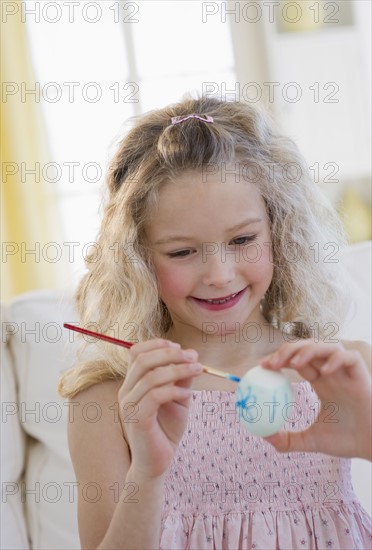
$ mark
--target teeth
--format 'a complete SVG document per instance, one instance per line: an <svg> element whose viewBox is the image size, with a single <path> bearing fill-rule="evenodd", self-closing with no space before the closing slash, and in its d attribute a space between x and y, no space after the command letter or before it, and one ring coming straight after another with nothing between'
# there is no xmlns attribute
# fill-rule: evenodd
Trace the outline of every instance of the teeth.
<svg viewBox="0 0 372 550"><path fill-rule="evenodd" d="M235 293L228 298L220 300L205 300L209 303L214 304L222 304L227 302L234 298L238 293Z"/></svg>

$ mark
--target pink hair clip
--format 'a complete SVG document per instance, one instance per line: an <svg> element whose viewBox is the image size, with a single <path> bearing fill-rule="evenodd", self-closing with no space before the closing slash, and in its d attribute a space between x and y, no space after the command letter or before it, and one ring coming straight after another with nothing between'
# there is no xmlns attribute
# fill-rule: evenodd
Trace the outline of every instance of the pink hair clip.
<svg viewBox="0 0 372 550"><path fill-rule="evenodd" d="M214 121L213 117L209 115L204 116L193 113L193 114L188 115L184 116L184 115L172 117L170 122L174 125L182 122L191 118L195 118L203 121L209 123L213 123Z"/></svg>

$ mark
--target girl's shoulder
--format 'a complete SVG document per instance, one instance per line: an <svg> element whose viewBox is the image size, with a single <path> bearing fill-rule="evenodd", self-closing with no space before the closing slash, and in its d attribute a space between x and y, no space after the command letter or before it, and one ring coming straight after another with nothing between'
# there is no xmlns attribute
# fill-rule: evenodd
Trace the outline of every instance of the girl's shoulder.
<svg viewBox="0 0 372 550"><path fill-rule="evenodd" d="M73 398L70 400L80 403L92 401L93 403L98 405L112 401L114 398L117 401L118 392L123 380L119 379L108 379L98 383L94 384L85 389L81 391Z"/></svg>
<svg viewBox="0 0 372 550"><path fill-rule="evenodd" d="M97 432L107 430L116 431L118 435L124 436L118 414L119 409L118 394L121 385L123 381L117 379L113 380L107 380L91 386L81 391L74 397L70 399L71 411L69 424L74 424L74 426L69 426L69 432L74 431L77 435L88 428L93 431Z"/></svg>

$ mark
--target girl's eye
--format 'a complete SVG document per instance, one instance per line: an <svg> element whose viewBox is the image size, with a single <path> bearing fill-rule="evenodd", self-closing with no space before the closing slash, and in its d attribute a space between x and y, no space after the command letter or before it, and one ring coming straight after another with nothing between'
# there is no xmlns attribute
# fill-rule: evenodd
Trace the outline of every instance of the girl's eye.
<svg viewBox="0 0 372 550"><path fill-rule="evenodd" d="M243 245L256 239L256 235L251 235L253 236L244 236L236 238L232 240L232 243L236 245Z"/></svg>
<svg viewBox="0 0 372 550"><path fill-rule="evenodd" d="M186 250L176 251L178 252L169 253L168 256L172 258L175 257L183 257L188 256L191 252L191 250L189 249L184 249Z"/></svg>

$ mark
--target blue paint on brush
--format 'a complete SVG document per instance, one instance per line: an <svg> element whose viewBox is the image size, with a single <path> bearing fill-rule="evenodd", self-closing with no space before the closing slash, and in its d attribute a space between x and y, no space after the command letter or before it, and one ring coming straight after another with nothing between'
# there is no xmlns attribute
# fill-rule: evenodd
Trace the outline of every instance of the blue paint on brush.
<svg viewBox="0 0 372 550"><path fill-rule="evenodd" d="M230 374L228 374L227 377L230 380L236 382L240 382L241 379L240 378Z"/></svg>

